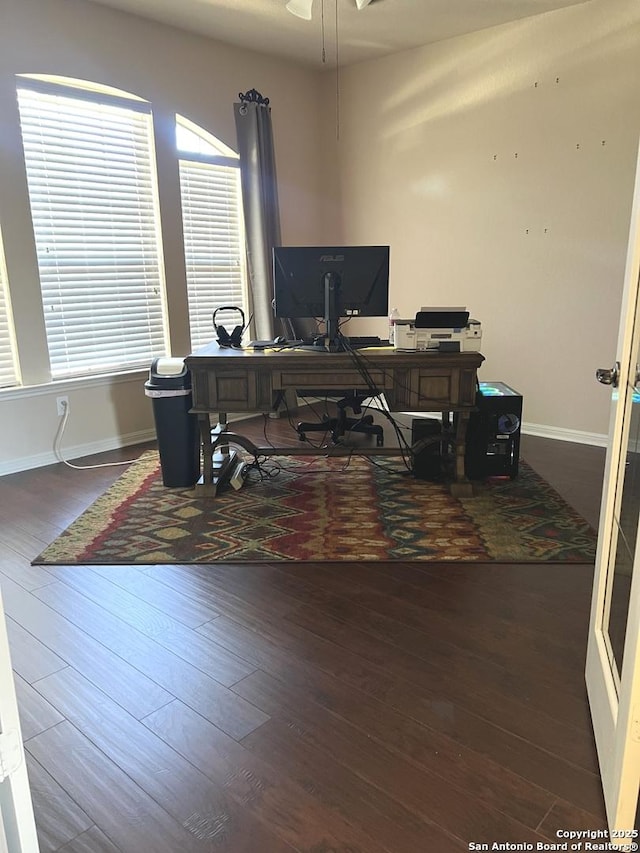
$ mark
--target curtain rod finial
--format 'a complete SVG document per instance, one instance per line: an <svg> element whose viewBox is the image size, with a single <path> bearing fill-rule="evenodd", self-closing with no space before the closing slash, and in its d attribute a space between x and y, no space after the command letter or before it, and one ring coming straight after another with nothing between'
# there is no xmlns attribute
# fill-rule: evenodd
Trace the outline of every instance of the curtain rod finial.
<svg viewBox="0 0 640 853"><path fill-rule="evenodd" d="M239 98L241 102L254 102L262 105L269 106L269 98L264 98L261 93L254 88L249 90L245 93L239 92Z"/></svg>

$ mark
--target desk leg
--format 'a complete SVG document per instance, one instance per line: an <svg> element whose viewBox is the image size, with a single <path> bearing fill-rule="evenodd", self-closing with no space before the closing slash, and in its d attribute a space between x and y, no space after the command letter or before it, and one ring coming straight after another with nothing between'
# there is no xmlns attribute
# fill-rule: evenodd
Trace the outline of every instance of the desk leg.
<svg viewBox="0 0 640 853"><path fill-rule="evenodd" d="M466 433L470 416L468 412L454 412L455 438L455 461L454 480L451 484L450 489L452 496L460 498L469 497L473 497L473 488L472 483L466 478L465 470Z"/></svg>
<svg viewBox="0 0 640 853"><path fill-rule="evenodd" d="M208 493L208 486L213 482L213 468L212 461L213 449L211 437L211 425L209 413L202 413L197 415L200 434L200 438L202 457L202 474L195 488L197 493L204 494Z"/></svg>
<svg viewBox="0 0 640 853"><path fill-rule="evenodd" d="M223 441L217 443L214 450L214 441L216 436L223 435L227 430L227 417L225 413L219 413L219 424L212 430L209 413L198 414L202 451L203 473L195 488L196 493L202 496L216 497L219 486L227 481L231 475L238 455L235 450L230 449L229 444Z"/></svg>

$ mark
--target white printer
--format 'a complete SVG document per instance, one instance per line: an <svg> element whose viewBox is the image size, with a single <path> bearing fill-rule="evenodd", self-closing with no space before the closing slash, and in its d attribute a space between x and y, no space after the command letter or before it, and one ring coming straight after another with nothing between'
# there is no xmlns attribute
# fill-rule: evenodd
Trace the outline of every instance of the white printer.
<svg viewBox="0 0 640 853"><path fill-rule="evenodd" d="M481 322L469 318L469 312L463 308L422 308L416 315L415 319L399 319L395 321L394 336L394 346L396 350L414 351L427 350L435 350L452 352L479 351L482 337Z"/></svg>

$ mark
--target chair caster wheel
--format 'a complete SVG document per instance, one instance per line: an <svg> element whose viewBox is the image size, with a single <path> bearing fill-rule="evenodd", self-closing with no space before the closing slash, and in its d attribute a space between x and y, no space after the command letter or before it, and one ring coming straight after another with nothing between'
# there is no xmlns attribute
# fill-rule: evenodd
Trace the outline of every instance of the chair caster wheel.
<svg viewBox="0 0 640 853"><path fill-rule="evenodd" d="M298 433L299 439L299 441L303 442L306 440L306 436L305 433L300 433L302 432Z"/></svg>

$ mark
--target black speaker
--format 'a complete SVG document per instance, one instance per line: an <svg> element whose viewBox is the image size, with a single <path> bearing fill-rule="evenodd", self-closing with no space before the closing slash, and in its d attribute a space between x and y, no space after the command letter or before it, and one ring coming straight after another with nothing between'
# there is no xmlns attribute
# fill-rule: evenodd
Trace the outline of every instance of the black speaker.
<svg viewBox="0 0 640 853"><path fill-rule="evenodd" d="M225 347L240 347L241 343L242 335L245 329L245 316L243 311L240 307L234 306L224 306L216 309L213 314L213 325L217 335L217 341L220 346ZM230 333L225 327L216 323L216 315L222 311L235 311L240 314L242 321L241 325L236 325Z"/></svg>
<svg viewBox="0 0 640 853"><path fill-rule="evenodd" d="M431 418L412 419L412 473L417 478L437 482L443 479L444 449L444 440L441 421Z"/></svg>
<svg viewBox="0 0 640 853"><path fill-rule="evenodd" d="M521 394L502 381L480 382L476 401L477 411L471 413L467 431L465 461L466 476L471 479L483 479L494 476L516 477L518 472L520 437L523 399Z"/></svg>

